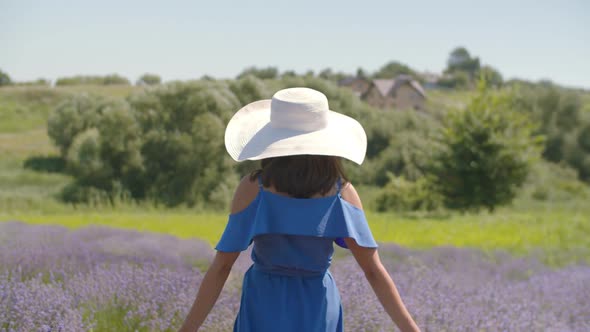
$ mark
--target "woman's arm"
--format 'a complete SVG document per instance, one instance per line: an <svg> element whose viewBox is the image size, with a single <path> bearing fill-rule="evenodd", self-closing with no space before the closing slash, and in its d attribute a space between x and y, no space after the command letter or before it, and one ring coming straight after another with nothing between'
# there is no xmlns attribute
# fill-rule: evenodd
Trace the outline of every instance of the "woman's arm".
<svg viewBox="0 0 590 332"><path fill-rule="evenodd" d="M345 241L348 247L361 268L364 272L367 279L384 309L402 332L413 332L420 331L418 327L407 310L391 277L380 261L377 249L371 248L367 248L359 246L354 239L346 238ZM352 204L362 209L362 204L356 191L352 185L349 184L343 188L342 193L343 198Z"/></svg>
<svg viewBox="0 0 590 332"><path fill-rule="evenodd" d="M411 332L420 331L418 327L407 310L392 279L380 261L377 249L359 247L353 239L344 239L347 245L358 263L364 272L367 279L380 302L385 310L398 327L403 332Z"/></svg>
<svg viewBox="0 0 590 332"><path fill-rule="evenodd" d="M193 332L198 330L215 304L233 266L240 253L241 252L218 252L203 279L194 302L184 323L179 332ZM249 180L249 177L244 177L238 186L234 195L231 206L231 213L236 213L244 209L255 199L258 189L257 183Z"/></svg>
<svg viewBox="0 0 590 332"><path fill-rule="evenodd" d="M195 300L183 325L179 331L182 332L193 332L198 330L211 310L217 300L222 289L227 279L233 265L241 252L235 252L227 253L218 251L213 261L203 279L199 289Z"/></svg>

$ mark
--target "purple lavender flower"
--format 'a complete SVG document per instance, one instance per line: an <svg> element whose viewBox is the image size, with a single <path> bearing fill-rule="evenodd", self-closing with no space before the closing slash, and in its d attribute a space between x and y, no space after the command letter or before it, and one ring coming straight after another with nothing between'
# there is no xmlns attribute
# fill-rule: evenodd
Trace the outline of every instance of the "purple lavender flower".
<svg viewBox="0 0 590 332"><path fill-rule="evenodd" d="M214 253L208 244L198 240L183 240L166 235L98 227L90 227L73 231L57 226L36 226L15 222L0 223L0 332L17 331L174 331L180 326L194 299L202 278L202 266L209 263ZM504 253L484 253L476 250L444 247L421 251L405 249L394 245L384 244L379 248L382 261L392 276L407 306L423 331L590 331L590 266L573 265L557 270L546 267L533 258L516 258ZM331 269L342 296L346 331L395 331L393 325L381 307L360 269L347 251L339 251ZM250 263L249 253L242 253L215 307L201 330L214 332L231 330L239 305L241 280Z"/></svg>

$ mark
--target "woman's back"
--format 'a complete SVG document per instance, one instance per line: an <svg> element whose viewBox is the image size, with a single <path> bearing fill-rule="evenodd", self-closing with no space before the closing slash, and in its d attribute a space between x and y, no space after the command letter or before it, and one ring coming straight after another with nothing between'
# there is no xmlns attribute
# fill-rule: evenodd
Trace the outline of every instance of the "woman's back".
<svg viewBox="0 0 590 332"><path fill-rule="evenodd" d="M253 241L252 257L253 263L244 278L240 308L233 331L342 331L342 310L339 292L328 269L334 252L333 242L343 244L343 237L351 237L360 243L376 247L361 210L342 199L340 179L336 183L334 193L321 197L299 199L283 195L263 187L262 182L258 176L257 191L253 190L247 178L242 181L245 188L237 193L235 198L244 208L231 214L228 226L216 248L221 251L245 250Z"/></svg>

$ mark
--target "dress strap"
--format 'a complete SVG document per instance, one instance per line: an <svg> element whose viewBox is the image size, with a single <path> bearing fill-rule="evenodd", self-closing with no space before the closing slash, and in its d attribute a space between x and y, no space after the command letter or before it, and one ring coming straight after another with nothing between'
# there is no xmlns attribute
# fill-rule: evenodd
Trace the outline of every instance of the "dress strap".
<svg viewBox="0 0 590 332"><path fill-rule="evenodd" d="M257 178L258 182L259 190L263 190L263 185L262 178L261 174L258 174Z"/></svg>
<svg viewBox="0 0 590 332"><path fill-rule="evenodd" d="M340 176L337 179L336 183L337 191L337 195L340 195L341 194L342 180Z"/></svg>

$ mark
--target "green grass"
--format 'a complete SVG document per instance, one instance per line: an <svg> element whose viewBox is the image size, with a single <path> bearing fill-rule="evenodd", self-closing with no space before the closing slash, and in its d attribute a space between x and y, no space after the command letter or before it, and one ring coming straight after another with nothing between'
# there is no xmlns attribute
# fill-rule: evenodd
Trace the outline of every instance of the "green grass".
<svg viewBox="0 0 590 332"><path fill-rule="evenodd" d="M410 248L425 249L440 246L452 246L482 249L486 251L503 250L517 255L534 254L550 265L561 265L576 261L585 261L590 263L590 215L589 211L546 210L523 212L507 210L489 214L452 214L436 217L373 213L368 210L367 215L374 236L380 242L391 242ZM133 208L98 211L90 209L64 211L52 213L36 213L32 212L0 213L0 220L20 220L34 224L59 224L73 229L96 224L112 227L170 234L183 238L198 238L203 239L214 245L219 238L226 224L227 213L172 210L145 209L138 207Z"/></svg>
<svg viewBox="0 0 590 332"><path fill-rule="evenodd" d="M80 86L58 87L36 86L29 87L25 86L5 87L0 88L0 133L20 133L34 129L45 128L46 122L50 112L60 103L67 98L73 95L84 92L107 97L125 97L135 91L142 89L141 87L117 85L111 86Z"/></svg>
<svg viewBox="0 0 590 332"><path fill-rule="evenodd" d="M34 129L16 133L0 133L0 180L0 211L4 212L29 210L44 211L59 209L59 204L53 199L67 183L71 181L71 177L62 174L38 172L24 168L23 164L28 157L35 156L57 155L57 149L51 145L45 129Z"/></svg>

